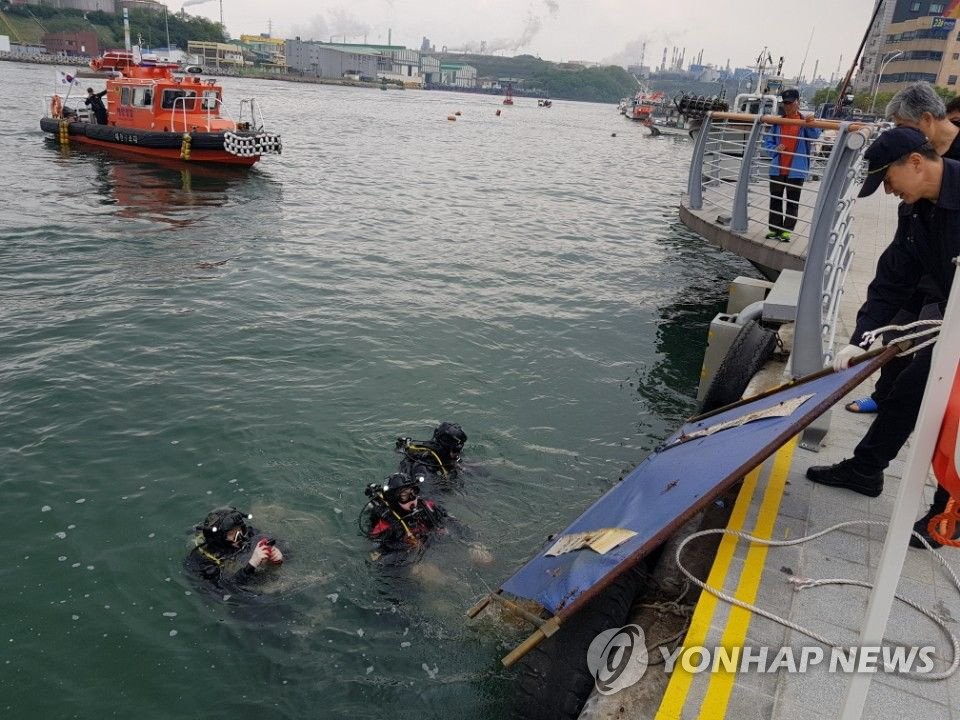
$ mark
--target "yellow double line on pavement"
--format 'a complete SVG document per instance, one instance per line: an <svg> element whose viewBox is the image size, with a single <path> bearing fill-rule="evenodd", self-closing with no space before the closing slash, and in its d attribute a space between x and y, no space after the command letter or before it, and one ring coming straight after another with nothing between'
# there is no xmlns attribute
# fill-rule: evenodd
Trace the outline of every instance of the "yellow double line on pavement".
<svg viewBox="0 0 960 720"><path fill-rule="evenodd" d="M772 534L797 441L795 436L775 454L769 478L751 535L768 539ZM721 670L711 673L707 690L697 716L701 720L719 720L724 718L737 673ZM680 720L695 675L683 669L678 658L655 720ZM743 602L754 603L758 591L767 552L767 546L750 544L734 596ZM694 647L705 645L719 600L710 593L703 592L697 604L683 646ZM743 530L765 462L746 476L727 526L731 530ZM711 587L724 588L738 542L736 537L724 534L706 583ZM743 647L751 616L750 612L735 606L730 611L719 646L727 648Z"/></svg>

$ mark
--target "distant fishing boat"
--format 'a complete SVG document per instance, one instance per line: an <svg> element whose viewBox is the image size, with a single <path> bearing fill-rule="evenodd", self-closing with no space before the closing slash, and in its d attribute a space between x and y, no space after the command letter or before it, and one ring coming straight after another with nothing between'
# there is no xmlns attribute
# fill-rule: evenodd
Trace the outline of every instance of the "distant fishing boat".
<svg viewBox="0 0 960 720"><path fill-rule="evenodd" d="M59 139L61 144L76 143L120 150L148 157L230 165L251 166L264 155L281 153L281 136L264 130L262 112L255 98L241 100L239 120L235 121L223 113L223 88L212 79L203 80L195 74L177 74L178 64L144 56L137 62L130 51L112 50L90 63L93 70L111 74L106 82L107 122L100 124L90 108L69 108L69 91L65 97L55 93L47 98L46 112L40 123L41 129ZM70 77L70 85L79 84Z"/></svg>

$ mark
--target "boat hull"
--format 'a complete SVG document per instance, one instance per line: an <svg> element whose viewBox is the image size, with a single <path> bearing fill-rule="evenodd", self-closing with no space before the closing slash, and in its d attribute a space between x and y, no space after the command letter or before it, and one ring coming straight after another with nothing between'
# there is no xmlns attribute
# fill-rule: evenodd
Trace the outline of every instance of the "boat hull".
<svg viewBox="0 0 960 720"><path fill-rule="evenodd" d="M181 160L184 147L184 134L174 132L150 131L134 128L83 122L71 122L67 124L69 141L149 157ZM260 155L239 156L226 151L224 147L224 133L190 132L190 144L189 161L250 167L260 159ZM61 121L53 118L41 118L41 130L59 138Z"/></svg>

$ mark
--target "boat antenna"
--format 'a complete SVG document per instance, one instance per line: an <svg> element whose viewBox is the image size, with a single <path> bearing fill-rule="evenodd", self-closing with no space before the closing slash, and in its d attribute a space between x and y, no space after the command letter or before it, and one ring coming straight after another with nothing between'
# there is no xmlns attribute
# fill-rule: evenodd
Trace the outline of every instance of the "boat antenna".
<svg viewBox="0 0 960 720"><path fill-rule="evenodd" d="M883 4L884 0L877 0L875 4L874 10L858 49L853 58L851 65L841 86L838 94L834 110L835 117L839 116L841 112L843 103L843 99L852 77L853 73L857 66L861 55L875 21Z"/></svg>
<svg viewBox="0 0 960 720"><path fill-rule="evenodd" d="M167 54L170 55L170 41L168 19L167 7L164 3L164 16L166 35L166 40Z"/></svg>
<svg viewBox="0 0 960 720"><path fill-rule="evenodd" d="M815 26L811 31L808 41L803 59L801 63L800 69L797 80L798 85L803 83L803 73L805 65L807 60L812 39L815 30Z"/></svg>

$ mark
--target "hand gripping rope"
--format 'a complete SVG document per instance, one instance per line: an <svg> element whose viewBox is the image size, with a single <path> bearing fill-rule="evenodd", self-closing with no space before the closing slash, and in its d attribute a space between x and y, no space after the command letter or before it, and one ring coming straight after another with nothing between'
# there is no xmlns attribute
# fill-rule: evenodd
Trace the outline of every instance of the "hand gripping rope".
<svg viewBox="0 0 960 720"><path fill-rule="evenodd" d="M886 527L887 523L879 521L847 521L832 526L814 534L792 540L779 541L755 537L747 533L722 528L705 530L694 533L683 540L677 548L675 557L678 568L692 583L719 599L758 615L805 635L829 647L845 650L843 646L809 629L761 608L733 597L718 589L708 585L694 576L681 562L681 555L686 545L696 538L716 534L730 535L760 545L771 547L785 547L804 543L843 528L853 526L871 526ZM935 681L946 679L952 676L960 665L960 641L947 627L944 621L937 615L909 599L897 594L896 599L910 606L934 622L952 642L953 656L949 667L946 671L923 673L905 670L895 666L886 666L886 670L918 680ZM828 585L851 585L872 589L873 585L864 581L840 578L822 579L810 579L792 576L787 580L799 590ZM914 532L924 545L937 559L960 594L960 580L943 556L936 552L924 538Z"/></svg>

